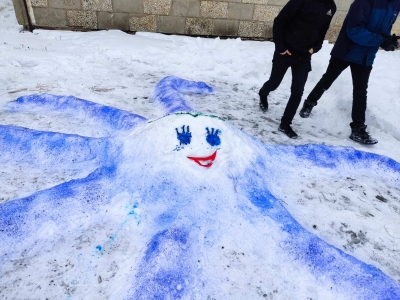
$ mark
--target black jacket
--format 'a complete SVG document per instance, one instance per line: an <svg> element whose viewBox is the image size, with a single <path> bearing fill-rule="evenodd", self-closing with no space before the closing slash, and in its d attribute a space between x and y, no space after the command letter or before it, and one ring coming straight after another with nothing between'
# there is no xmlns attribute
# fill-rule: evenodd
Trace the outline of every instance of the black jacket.
<svg viewBox="0 0 400 300"><path fill-rule="evenodd" d="M276 49L279 53L285 52L285 50L289 50L294 55L301 55L308 52L312 47L315 53L321 49L323 41L333 16L336 11L336 6L333 0L290 0L283 8L274 21L273 30L273 38Z"/></svg>

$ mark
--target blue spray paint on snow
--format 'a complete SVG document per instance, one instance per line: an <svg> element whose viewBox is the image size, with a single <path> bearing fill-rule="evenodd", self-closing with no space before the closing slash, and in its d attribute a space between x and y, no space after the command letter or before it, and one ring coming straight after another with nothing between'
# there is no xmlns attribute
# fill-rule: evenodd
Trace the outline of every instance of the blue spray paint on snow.
<svg viewBox="0 0 400 300"><path fill-rule="evenodd" d="M191 143L191 140L192 136L190 131L189 126L186 126L186 132L185 130L185 126L182 126L182 132L179 132L177 128L175 128L177 135L177 137L180 143L180 145L187 145Z"/></svg>
<svg viewBox="0 0 400 300"><path fill-rule="evenodd" d="M211 129L211 132L207 126L206 128L207 134L206 141L212 146L219 146L221 143L220 137L217 135L221 133L222 132L218 129L214 130L214 128Z"/></svg>
<svg viewBox="0 0 400 300"><path fill-rule="evenodd" d="M116 165L109 167L102 167L89 174L86 178L74 180L64 183L50 189L37 192L28 197L5 202L0 205L0 238L3 242L0 248L0 267L4 259L11 258L10 254L20 252L21 242L29 240L40 241L38 237L33 236L41 227L45 223L51 221L63 232L68 231L68 225L71 220L69 219L70 215L83 216L99 213L104 205L110 202L112 193L114 188L108 184L115 177L116 171Z"/></svg>
<svg viewBox="0 0 400 300"><path fill-rule="evenodd" d="M197 82L185 80L174 76L170 76L164 78L156 85L154 95L154 99L162 104L168 114L178 112L189 112L194 110L184 98L182 94L209 94L213 92L213 88L209 86L203 82Z"/></svg>
<svg viewBox="0 0 400 300"><path fill-rule="evenodd" d="M45 109L55 111L60 111L76 115L80 115L87 120L91 119L111 128L113 130L129 130L142 123L148 121L144 117L111 107L102 105L96 103L70 96L59 96L47 94L40 95L33 95L23 96L12 102L11 102L6 106L13 111L23 111L35 109L39 106L41 110Z"/></svg>
<svg viewBox="0 0 400 300"><path fill-rule="evenodd" d="M28 164L31 166L39 165L48 168L63 168L61 167L79 168L88 167L89 165L93 168L111 164L114 159L115 152L118 152L118 143L107 138L91 138L82 136L40 131L14 126L0 125L0 162L14 161L15 162Z"/></svg>
<svg viewBox="0 0 400 300"><path fill-rule="evenodd" d="M117 142L112 139L97 139L54 133L41 132L10 126L0 126L0 151L5 161L17 158L23 162L39 160L42 153L48 154L49 161L55 161L59 156L65 166L74 165L75 161L92 162L96 169L86 178L73 180L47 190L37 192L28 197L0 204L0 270L3 261L10 258L10 254L19 252L21 241L30 239L36 243L38 238L33 236L44 222L51 221L61 227L61 231L68 234L68 219L70 215L101 214L103 206L109 204L113 196L127 189L135 190L143 172L121 175L119 166L123 158ZM301 262L316 278L329 277L338 287L351 285L363 299L400 299L400 285L377 269L358 260L321 240L304 229L264 185L267 174L265 160L250 161L252 168L245 170L239 179L237 188L262 215L266 216L278 224L287 237L281 248L296 261ZM150 240L135 275L136 281L130 292L130 299L180 299L187 296L190 288L184 281L198 275L192 250L199 246L198 241L190 236L195 235L201 221L207 222L209 216L199 215L186 226L175 226L174 221L181 218L180 212L189 217L184 206L189 203L184 195L196 195L198 186L193 183L193 190L182 192L179 183L163 176L152 176L143 188L148 188L143 195L143 201L153 204L163 201L178 204L169 206L168 211L153 216L156 232ZM342 165L354 166L361 164L366 168L378 165L387 170L400 174L400 165L391 159L342 147L329 147L321 145L291 146L264 146L266 156L281 160L294 156L295 160L311 162L315 167L333 169ZM97 110L99 117L115 129L130 128L139 123L125 121L126 114L92 106L90 102L72 97L71 102L58 101L56 96L49 96L44 100L38 96L26 96L20 104L34 107L39 104L50 109L72 111L78 108L90 115ZM161 85L157 98L171 111L180 110L185 100L177 94L194 90L197 84L169 76ZM209 134L206 138L209 145L220 145L219 130L207 130ZM117 239L118 231L125 225L124 220L109 239L109 243ZM135 205L128 207L127 218L134 216ZM95 247L97 251L105 250L107 243ZM108 122L108 112L116 119ZM210 91L205 84L201 93ZM50 99L55 99L56 104L49 103ZM254 145L259 142L254 138ZM186 133L190 133L188 125Z"/></svg>
<svg viewBox="0 0 400 300"><path fill-rule="evenodd" d="M298 158L311 161L316 165L321 167L332 168L338 167L341 164L358 165L361 161L363 165L370 165L375 164L375 166L384 169L388 169L395 172L400 172L400 164L388 157L372 153L360 151L350 147L335 147L323 145L309 145L289 147L288 146L287 151L293 151Z"/></svg>
<svg viewBox="0 0 400 300"><path fill-rule="evenodd" d="M323 241L303 228L290 214L286 209L264 186L261 179L265 170L265 165L260 159L254 168L246 170L242 177L243 183L241 187L248 196L252 204L259 208L262 213L281 225L282 230L289 235L282 246L286 253L290 254L293 258L309 268L309 271L317 277L329 277L336 286L347 286L351 285L354 290L361 292L362 299L400 299L400 285L394 280L375 267L364 263ZM341 156L336 162L333 158L333 163L343 162L343 153L342 149L317 145L307 145L305 147L296 145L294 153L304 159L312 161L316 165L331 168L332 164L322 164L322 159L314 159L324 157L337 158ZM393 160L377 155L371 155L349 148L344 155L350 163L355 164L360 162L365 163L365 155L371 164L377 161L388 161L389 165L399 170L400 164L393 165ZM311 155L304 154L311 148ZM358 295L353 296L358 299Z"/></svg>
<svg viewBox="0 0 400 300"><path fill-rule="evenodd" d="M138 269L137 277L138 281L137 286L127 299L182 299L186 291L186 285L185 280L191 277L191 273L193 273L193 266L191 266L190 251L192 245L189 240L189 229L179 228L170 228L156 233L148 244L144 257Z"/></svg>

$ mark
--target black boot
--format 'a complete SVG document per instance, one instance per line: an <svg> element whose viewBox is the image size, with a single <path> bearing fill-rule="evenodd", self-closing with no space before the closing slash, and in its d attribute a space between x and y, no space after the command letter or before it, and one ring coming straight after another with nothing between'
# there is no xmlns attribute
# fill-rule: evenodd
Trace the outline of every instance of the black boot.
<svg viewBox="0 0 400 300"><path fill-rule="evenodd" d="M299 115L303 118L307 118L309 117L314 106L316 106L317 103L306 99L304 102L302 109L300 111Z"/></svg>
<svg viewBox="0 0 400 300"><path fill-rule="evenodd" d="M260 101L259 105L262 112L266 112L268 109L268 94L262 92L262 88L259 92Z"/></svg>
<svg viewBox="0 0 400 300"><path fill-rule="evenodd" d="M290 138L294 139L298 138L298 136L292 129L290 125L283 125L281 124L278 129L279 131L283 132Z"/></svg>
<svg viewBox="0 0 400 300"><path fill-rule="evenodd" d="M366 130L367 126L365 124L364 126L355 128L352 128L352 132L350 136L350 140L351 139L354 141L364 144L370 145L378 143L378 140L372 138Z"/></svg>

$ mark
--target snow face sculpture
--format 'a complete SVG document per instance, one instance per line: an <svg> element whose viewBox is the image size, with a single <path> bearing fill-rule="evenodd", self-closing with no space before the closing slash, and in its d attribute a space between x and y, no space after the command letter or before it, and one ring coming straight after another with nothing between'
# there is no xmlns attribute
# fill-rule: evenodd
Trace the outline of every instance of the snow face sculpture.
<svg viewBox="0 0 400 300"><path fill-rule="evenodd" d="M114 133L110 137L96 138L33 130L11 126L0 126L0 163L4 166L14 163L26 168L68 169L77 174L75 179L22 198L0 203L0 285L10 298L141 299L253 299L270 297L277 299L400 299L400 285L378 269L359 260L328 244L302 227L273 195L281 181L311 175L328 178L367 175L398 185L400 176L400 165L389 158L348 148L319 145L289 146L266 145L217 117L191 112L190 104L183 98L182 93L209 93L213 90L204 83L189 82L175 77L167 77L156 86L155 99L165 107L168 115L152 121L130 113L72 97L37 95L22 97L9 104L11 110L30 110L35 109L80 112L90 121L95 119Z"/></svg>

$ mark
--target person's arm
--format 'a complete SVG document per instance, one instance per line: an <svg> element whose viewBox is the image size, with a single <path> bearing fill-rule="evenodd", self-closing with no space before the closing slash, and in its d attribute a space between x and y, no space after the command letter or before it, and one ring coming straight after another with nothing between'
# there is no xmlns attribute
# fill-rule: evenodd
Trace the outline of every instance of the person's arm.
<svg viewBox="0 0 400 300"><path fill-rule="evenodd" d="M284 53L287 49L284 44L284 40L285 30L287 25L300 10L304 4L304 0L290 0L283 8L274 21L273 30L273 42L274 40L276 50L280 53Z"/></svg>
<svg viewBox="0 0 400 300"><path fill-rule="evenodd" d="M372 11L372 6L370 0L355 0L351 6L347 16L347 25L346 32L348 36L351 40L357 44L364 46L380 46L384 39L381 34L374 33L366 29L366 26L370 18Z"/></svg>
<svg viewBox="0 0 400 300"><path fill-rule="evenodd" d="M321 28L318 39L315 43L312 48L313 52L310 54L317 53L322 47L322 45L325 38L327 32L330 26L331 21L336 11L336 5L332 10L332 16L330 21L328 22Z"/></svg>

